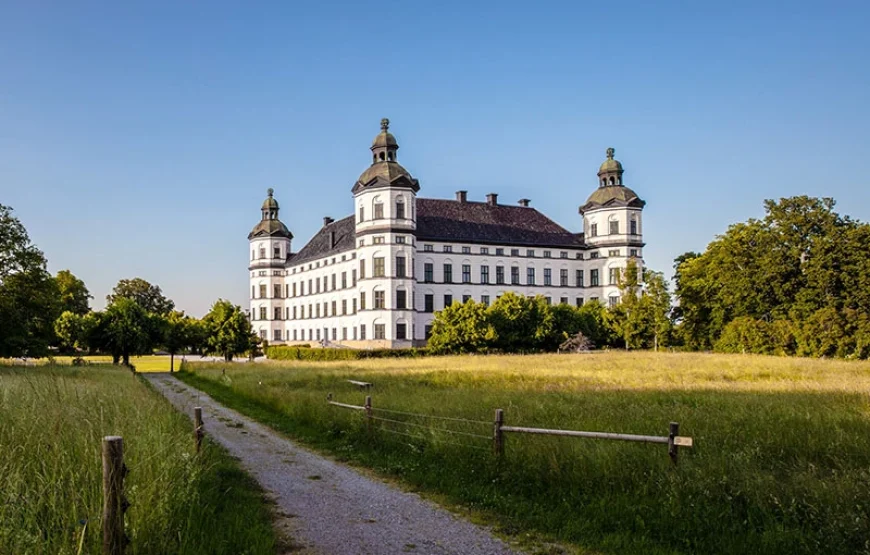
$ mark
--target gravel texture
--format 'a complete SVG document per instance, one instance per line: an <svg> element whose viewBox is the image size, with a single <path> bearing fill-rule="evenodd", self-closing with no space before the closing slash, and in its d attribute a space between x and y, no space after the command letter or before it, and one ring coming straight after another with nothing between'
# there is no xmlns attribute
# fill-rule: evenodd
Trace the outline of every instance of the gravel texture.
<svg viewBox="0 0 870 555"><path fill-rule="evenodd" d="M143 374L176 408L192 418L194 405L202 407L205 433L241 460L243 467L270 493L277 505L278 524L295 542L294 553L347 555L432 554L483 555L519 553L481 527L465 521L417 495L405 492L302 448L268 428L217 403L207 395L167 374Z"/></svg>

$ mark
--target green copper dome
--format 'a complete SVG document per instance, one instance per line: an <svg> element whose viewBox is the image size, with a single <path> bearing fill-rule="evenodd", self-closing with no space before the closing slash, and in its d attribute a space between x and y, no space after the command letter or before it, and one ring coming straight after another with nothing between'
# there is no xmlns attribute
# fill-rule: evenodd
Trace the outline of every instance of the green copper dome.
<svg viewBox="0 0 870 555"><path fill-rule="evenodd" d="M274 191L271 187L267 191L267 199L263 203L261 210L278 210L279 208L278 202L274 198Z"/></svg>
<svg viewBox="0 0 870 555"><path fill-rule="evenodd" d="M606 173L612 173L621 174L624 170L622 164L618 160L614 159L615 150L611 147L606 150L607 159L602 163L599 169L599 176Z"/></svg>
<svg viewBox="0 0 870 555"><path fill-rule="evenodd" d="M381 121L381 132L374 138L371 149L379 148L390 147L398 148L398 144L396 138L392 134L388 132L390 120L384 117Z"/></svg>

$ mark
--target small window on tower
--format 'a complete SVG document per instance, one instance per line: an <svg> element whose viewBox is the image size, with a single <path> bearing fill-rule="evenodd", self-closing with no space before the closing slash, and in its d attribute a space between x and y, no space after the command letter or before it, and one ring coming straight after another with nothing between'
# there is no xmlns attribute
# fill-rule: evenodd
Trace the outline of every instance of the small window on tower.
<svg viewBox="0 0 870 555"><path fill-rule="evenodd" d="M396 214L395 218L398 219L405 219L405 206L403 202L401 201L397 201L396 206Z"/></svg>
<svg viewBox="0 0 870 555"><path fill-rule="evenodd" d="M383 203L375 203L374 206L374 218L377 219L383 219L384 217L384 210Z"/></svg>
<svg viewBox="0 0 870 555"><path fill-rule="evenodd" d="M260 247L259 252L259 258L261 259L265 259L266 257L266 251L265 247Z"/></svg>
<svg viewBox="0 0 870 555"><path fill-rule="evenodd" d="M274 249L274 256L272 257L276 258L276 259L281 257L281 253L280 248L279 246L275 246Z"/></svg>

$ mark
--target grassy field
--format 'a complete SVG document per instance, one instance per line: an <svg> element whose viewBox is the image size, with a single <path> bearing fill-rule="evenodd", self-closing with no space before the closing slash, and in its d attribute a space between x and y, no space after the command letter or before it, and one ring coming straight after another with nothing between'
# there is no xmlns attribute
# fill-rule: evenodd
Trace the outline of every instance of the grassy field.
<svg viewBox="0 0 870 555"><path fill-rule="evenodd" d="M168 372L170 369L170 357L167 355L148 355L150 356L131 357L130 362L135 368L137 372ZM45 366L49 365L62 366L71 365L74 357L70 356L60 356L51 358L28 359L27 365L34 366ZM81 357L90 363L95 364L111 364L113 358L109 355L89 355ZM0 359L0 364L5 365L23 365L21 359ZM181 355L175 356L175 369L177 370L181 363L182 359ZM200 358L197 354L189 357L193 360Z"/></svg>
<svg viewBox="0 0 870 555"><path fill-rule="evenodd" d="M187 364L182 379L211 393L214 397L306 443L470 510L509 534L523 538L527 533L569 544L581 552L626 553L870 553L870 363L746 356L612 352L592 355L477 356L321 363ZM499 462L489 451L494 408L503 408L509 425L666 435L669 421L681 423L681 434L695 438L695 449L681 449L680 464L674 469L663 445L509 434L505 458ZM366 394L345 380L371 381L375 415L408 424L379 420L372 436L367 435L360 412L327 406L324 399L330 391L338 401L361 405ZM480 420L480 424L412 417L401 411ZM435 427L468 434L440 432Z"/></svg>
<svg viewBox="0 0 870 555"><path fill-rule="evenodd" d="M112 366L64 367L0 367L0 554L41 553L61 554L100 553L101 534L101 438L109 434L124 437L125 460L130 472L126 480L126 493L132 504L127 514L127 534L132 541L126 552L136 554L274 553L276 540L261 490L222 449L207 440L199 457L193 455L192 424L149 386L126 369Z"/></svg>

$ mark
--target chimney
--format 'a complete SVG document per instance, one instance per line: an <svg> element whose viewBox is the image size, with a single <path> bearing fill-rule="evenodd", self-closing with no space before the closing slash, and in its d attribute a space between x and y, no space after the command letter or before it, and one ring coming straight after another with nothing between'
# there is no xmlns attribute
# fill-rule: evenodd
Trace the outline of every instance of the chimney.
<svg viewBox="0 0 870 555"><path fill-rule="evenodd" d="M330 248L334 248L336 245L336 233L333 229L330 232Z"/></svg>
<svg viewBox="0 0 870 555"><path fill-rule="evenodd" d="M327 217L323 217L323 226L325 227L330 224L334 222L334 219L330 217L326 216Z"/></svg>
<svg viewBox="0 0 870 555"><path fill-rule="evenodd" d="M490 193L486 195L487 203L488 204L492 206L496 206L497 204L497 200L498 194L494 193Z"/></svg>
<svg viewBox="0 0 870 555"><path fill-rule="evenodd" d="M467 201L467 191L463 190L461 190L456 192L456 201L462 203L468 202Z"/></svg>
<svg viewBox="0 0 870 555"><path fill-rule="evenodd" d="M519 206L524 207L528 207L530 202L530 199L524 198L518 201Z"/></svg>

